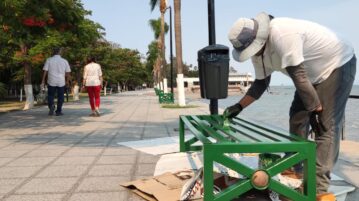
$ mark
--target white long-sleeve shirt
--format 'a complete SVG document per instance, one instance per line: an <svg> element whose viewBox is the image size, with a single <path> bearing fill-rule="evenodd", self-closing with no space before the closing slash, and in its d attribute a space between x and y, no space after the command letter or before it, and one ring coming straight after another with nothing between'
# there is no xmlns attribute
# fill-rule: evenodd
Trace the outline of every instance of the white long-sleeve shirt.
<svg viewBox="0 0 359 201"><path fill-rule="evenodd" d="M350 43L339 37L339 35L323 26L313 22L288 18L274 18L270 23L270 32L263 56L263 63L261 56L253 56L252 61L254 65L257 79L261 79L275 71L280 71L287 75L285 68L291 66L295 66L302 64L307 73L308 78L312 84L317 84L326 80L335 69L340 67L350 60L354 54L354 50Z"/></svg>
<svg viewBox="0 0 359 201"><path fill-rule="evenodd" d="M101 85L100 75L101 76L102 76L102 72L101 67L99 64L92 62L88 64L87 64L84 69L83 79L85 80L85 86L97 86Z"/></svg>

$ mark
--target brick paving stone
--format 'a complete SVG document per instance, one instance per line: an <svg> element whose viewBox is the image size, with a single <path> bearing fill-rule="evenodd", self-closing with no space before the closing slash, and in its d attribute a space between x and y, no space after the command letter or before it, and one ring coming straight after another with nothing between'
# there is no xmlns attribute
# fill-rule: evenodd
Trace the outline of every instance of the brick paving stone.
<svg viewBox="0 0 359 201"><path fill-rule="evenodd" d="M7 167L12 166L43 166L49 163L55 159L55 157L33 157L29 158L19 158L14 161L10 162L12 163L7 164Z"/></svg>
<svg viewBox="0 0 359 201"><path fill-rule="evenodd" d="M5 194L11 191L12 190L24 180L25 179L0 179L0 194Z"/></svg>
<svg viewBox="0 0 359 201"><path fill-rule="evenodd" d="M89 173L89 176L125 176L130 175L133 165L96 165L94 166L93 166Z"/></svg>
<svg viewBox="0 0 359 201"><path fill-rule="evenodd" d="M18 157L30 151L28 150L0 150L0 158L14 157Z"/></svg>
<svg viewBox="0 0 359 201"><path fill-rule="evenodd" d="M124 190L124 188L120 187L120 183L129 181L130 177L130 175L126 176L116 177L88 177L83 180L83 181L76 190L75 192L84 192L103 191L117 191Z"/></svg>
<svg viewBox="0 0 359 201"><path fill-rule="evenodd" d="M34 167L1 167L0 170L0 179L13 178L24 178L29 177L32 175L41 168L41 166L38 166Z"/></svg>
<svg viewBox="0 0 359 201"><path fill-rule="evenodd" d="M95 159L97 157L93 156L83 156L79 157L73 156L75 157L60 157L52 164L55 165L88 165L92 163Z"/></svg>
<svg viewBox="0 0 359 201"><path fill-rule="evenodd" d="M119 191L121 192L105 192L87 193L76 193L71 196L70 201L111 201L125 201L128 195L128 193L124 191Z"/></svg>
<svg viewBox="0 0 359 201"><path fill-rule="evenodd" d="M91 148L79 147L75 147L77 148L73 148L65 153L63 156L65 157L80 156L95 156L99 155L102 150L101 148Z"/></svg>
<svg viewBox="0 0 359 201"><path fill-rule="evenodd" d="M136 155L137 151L133 149L127 148L120 146L118 147L114 147L108 148L104 151L103 155L113 156L126 155Z"/></svg>
<svg viewBox="0 0 359 201"><path fill-rule="evenodd" d="M19 194L24 193L64 193L70 190L77 180L77 178L34 178L27 183L15 192Z"/></svg>
<svg viewBox="0 0 359 201"><path fill-rule="evenodd" d="M30 152L23 156L26 157L50 157L52 156L56 157L61 155L66 149L64 148L62 149L54 149L48 150L40 149L34 150Z"/></svg>
<svg viewBox="0 0 359 201"><path fill-rule="evenodd" d="M0 166L1 166L9 162L10 161L14 160L16 158L0 158Z"/></svg>
<svg viewBox="0 0 359 201"><path fill-rule="evenodd" d="M70 166L49 166L36 176L37 177L77 177L81 175L87 170L88 166L72 165Z"/></svg>
<svg viewBox="0 0 359 201"><path fill-rule="evenodd" d="M148 154L142 153L139 155L138 163L153 163L151 164L157 163L158 159L159 161L159 156L152 155Z"/></svg>
<svg viewBox="0 0 359 201"><path fill-rule="evenodd" d="M101 156L97 162L97 164L131 164L135 163L135 159L136 159L135 155L122 155L120 156Z"/></svg>
<svg viewBox="0 0 359 201"><path fill-rule="evenodd" d="M12 143L14 144L10 144L7 146L2 148L1 150L30 150L38 148L38 147L42 145L40 145L36 144L38 145L27 144L21 143Z"/></svg>
<svg viewBox="0 0 359 201"><path fill-rule="evenodd" d="M26 194L28 195L12 195L5 200L8 201L62 201L62 198L67 194L48 194L34 195L30 195Z"/></svg>
<svg viewBox="0 0 359 201"><path fill-rule="evenodd" d="M136 175L147 176L151 176L153 175L156 164L138 164L138 166L136 170Z"/></svg>

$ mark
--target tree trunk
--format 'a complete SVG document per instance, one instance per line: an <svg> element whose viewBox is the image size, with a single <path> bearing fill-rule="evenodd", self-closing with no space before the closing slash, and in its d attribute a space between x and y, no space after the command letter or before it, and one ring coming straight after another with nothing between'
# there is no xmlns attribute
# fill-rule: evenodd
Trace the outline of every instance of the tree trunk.
<svg viewBox="0 0 359 201"><path fill-rule="evenodd" d="M31 77L32 75L32 69L30 64L26 61L25 60L23 64L24 66L24 88L26 97L26 101L25 105L23 109L26 110L33 108L34 104L34 100L33 93ZM21 50L22 54L24 57L28 55L28 47L24 44L21 45Z"/></svg>
<svg viewBox="0 0 359 201"><path fill-rule="evenodd" d="M181 0L174 0L174 14L175 22L174 20L175 28L175 40L176 58L177 70L177 74L183 74L183 70L182 53L182 45L181 26Z"/></svg>
<svg viewBox="0 0 359 201"><path fill-rule="evenodd" d="M154 73L155 82L158 83L160 82L162 78L161 73L161 55L157 55L156 61L155 61L153 73Z"/></svg>
<svg viewBox="0 0 359 201"><path fill-rule="evenodd" d="M119 94L121 91L121 87L118 81L117 84L117 89Z"/></svg>
<svg viewBox="0 0 359 201"><path fill-rule="evenodd" d="M107 96L107 81L105 81L104 88L103 87L104 92L104 96Z"/></svg>
<svg viewBox="0 0 359 201"><path fill-rule="evenodd" d="M163 80L163 86L164 84L163 88L164 87L163 91L165 92L163 93L168 93L167 83L167 79L165 77Z"/></svg>
<svg viewBox="0 0 359 201"><path fill-rule="evenodd" d="M162 59L162 63L163 71L162 76L163 76L161 80L164 78L166 78L167 74L166 58L165 53L165 21L164 17L167 7L167 0L160 0L160 4L161 20L161 36L160 34L161 42L161 50L160 54Z"/></svg>
<svg viewBox="0 0 359 201"><path fill-rule="evenodd" d="M79 101L80 100L79 95L80 88L78 84L76 83L73 87L73 95L72 93L73 97L74 102L75 101Z"/></svg>
<svg viewBox="0 0 359 201"><path fill-rule="evenodd" d="M174 13L175 23L174 21L175 27L175 38L176 54L177 74L177 84L178 102L180 106L184 106L186 105L183 79L183 71L182 50L182 46L181 25L181 0L174 0Z"/></svg>
<svg viewBox="0 0 359 201"><path fill-rule="evenodd" d="M164 19L164 12L161 12L161 37L160 35L161 41L161 48L160 53L162 61L162 69L163 67L162 74L163 78L166 78L167 74L166 60L165 53L165 40L164 33L165 35L164 26L165 24Z"/></svg>

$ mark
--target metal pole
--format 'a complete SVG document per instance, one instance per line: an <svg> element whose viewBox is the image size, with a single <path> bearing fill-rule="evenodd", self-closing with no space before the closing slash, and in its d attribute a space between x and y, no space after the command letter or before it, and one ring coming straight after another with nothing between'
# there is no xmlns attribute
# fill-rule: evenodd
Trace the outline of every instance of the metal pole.
<svg viewBox="0 0 359 201"><path fill-rule="evenodd" d="M213 45L216 44L215 26L215 15L214 0L208 0L208 22L209 40L209 45Z"/></svg>
<svg viewBox="0 0 359 201"><path fill-rule="evenodd" d="M170 71L170 75L171 85L170 83L171 88L171 92L173 95L173 57L172 46L173 48L172 43L172 11L171 6L169 6L170 12L170 59L171 59L170 64L171 68Z"/></svg>
<svg viewBox="0 0 359 201"><path fill-rule="evenodd" d="M214 45L216 44L215 27L215 9L214 0L208 0L208 20L209 38L209 45ZM210 99L210 103L209 107L211 115L212 114L218 114L218 99Z"/></svg>

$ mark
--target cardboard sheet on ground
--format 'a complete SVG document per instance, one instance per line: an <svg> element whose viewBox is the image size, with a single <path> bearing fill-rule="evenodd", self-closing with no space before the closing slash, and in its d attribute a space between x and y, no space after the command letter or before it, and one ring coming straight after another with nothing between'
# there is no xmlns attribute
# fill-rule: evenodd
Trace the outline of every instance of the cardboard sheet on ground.
<svg viewBox="0 0 359 201"><path fill-rule="evenodd" d="M179 200L182 188L187 181L193 176L193 171L184 171L179 173L174 174L170 173L166 173L152 178L147 178L129 182L121 184L121 186L131 189L135 193L147 200L152 201L177 201Z"/></svg>

